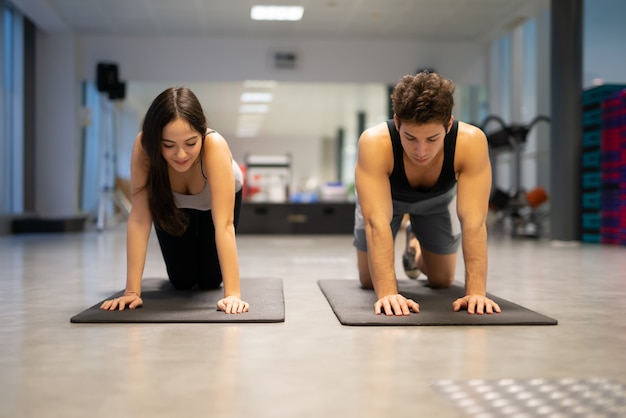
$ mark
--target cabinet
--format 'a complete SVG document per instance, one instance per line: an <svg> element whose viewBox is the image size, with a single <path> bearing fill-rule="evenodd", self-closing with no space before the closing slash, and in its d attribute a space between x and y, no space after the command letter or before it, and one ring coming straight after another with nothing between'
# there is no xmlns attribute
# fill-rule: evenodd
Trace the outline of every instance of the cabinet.
<svg viewBox="0 0 626 418"><path fill-rule="evenodd" d="M353 234L355 202L325 202L303 204L299 203L271 203L243 202L237 232L239 234Z"/></svg>

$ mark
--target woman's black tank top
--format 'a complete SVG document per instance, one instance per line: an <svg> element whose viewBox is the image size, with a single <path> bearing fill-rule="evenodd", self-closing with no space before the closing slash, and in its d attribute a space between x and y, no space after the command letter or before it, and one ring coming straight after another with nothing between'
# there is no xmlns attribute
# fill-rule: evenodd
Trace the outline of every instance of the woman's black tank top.
<svg viewBox="0 0 626 418"><path fill-rule="evenodd" d="M419 188L412 188L406 176L403 157L404 152L401 144L401 140L393 119L387 121L393 148L394 160L394 165L393 170L389 177L391 187L392 199L411 203L422 201L443 194L456 185L456 177L454 167L454 160L458 127L458 122L455 120L449 132L444 139L444 158L440 175L436 183L431 189L427 190Z"/></svg>

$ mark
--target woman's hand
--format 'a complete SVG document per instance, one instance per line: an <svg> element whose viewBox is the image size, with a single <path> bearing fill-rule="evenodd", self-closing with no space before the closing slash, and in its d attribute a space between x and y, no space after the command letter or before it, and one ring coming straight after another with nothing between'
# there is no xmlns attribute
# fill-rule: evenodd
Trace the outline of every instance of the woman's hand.
<svg viewBox="0 0 626 418"><path fill-rule="evenodd" d="M217 302L218 309L223 311L228 314L238 314L246 312L249 310L249 304L238 297L234 296L229 296L222 299Z"/></svg>
<svg viewBox="0 0 626 418"><path fill-rule="evenodd" d="M123 295L119 297L109 300L104 301L100 307L100 309L112 311L117 309L124 310L126 306L130 309L134 309L143 305L143 301L137 293L133 292L128 292Z"/></svg>

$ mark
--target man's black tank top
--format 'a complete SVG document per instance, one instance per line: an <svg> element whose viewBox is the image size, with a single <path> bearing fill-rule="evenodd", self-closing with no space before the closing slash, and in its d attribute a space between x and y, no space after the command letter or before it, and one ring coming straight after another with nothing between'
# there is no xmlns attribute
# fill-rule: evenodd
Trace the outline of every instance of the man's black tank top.
<svg viewBox="0 0 626 418"><path fill-rule="evenodd" d="M449 132L444 139L444 158L440 175L435 185L430 190L425 190L411 187L406 176L403 157L404 152L401 144L401 140L393 119L387 121L393 148L394 160L394 165L393 170L389 177L391 187L392 199L412 203L422 201L443 194L456 185L456 177L454 167L454 160L458 127L458 122L455 120Z"/></svg>

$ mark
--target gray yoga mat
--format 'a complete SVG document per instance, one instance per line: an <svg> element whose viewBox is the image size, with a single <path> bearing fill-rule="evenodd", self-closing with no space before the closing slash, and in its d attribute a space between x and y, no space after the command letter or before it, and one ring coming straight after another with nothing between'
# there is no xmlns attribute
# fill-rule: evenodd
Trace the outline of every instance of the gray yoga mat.
<svg viewBox="0 0 626 418"><path fill-rule="evenodd" d="M142 307L130 310L104 311L99 308L103 301L122 295L123 291L115 293L82 312L72 317L70 321L74 323L181 323L185 322L202 323L234 322L245 323L256 323L285 322L285 313L282 280L274 278L241 279L242 298L250 304L249 312L239 314L227 314L218 310L216 304L223 296L223 289L180 291L173 288L167 279L144 279L142 283L142 298L144 303Z"/></svg>
<svg viewBox="0 0 626 418"><path fill-rule="evenodd" d="M399 292L405 297L415 300L420 306L420 314L413 313L409 316L396 316L376 315L373 310L376 299L373 290L362 289L358 280L332 279L318 280L320 287L341 324L356 326L370 326L377 325L382 326L405 325L433 326L446 325L557 325L557 320L541 314L501 298L488 294L501 308L502 312L497 314L470 315L465 311L454 312L451 305L454 300L464 295L464 288L455 284L449 289L433 289L424 285L423 281L398 280Z"/></svg>

